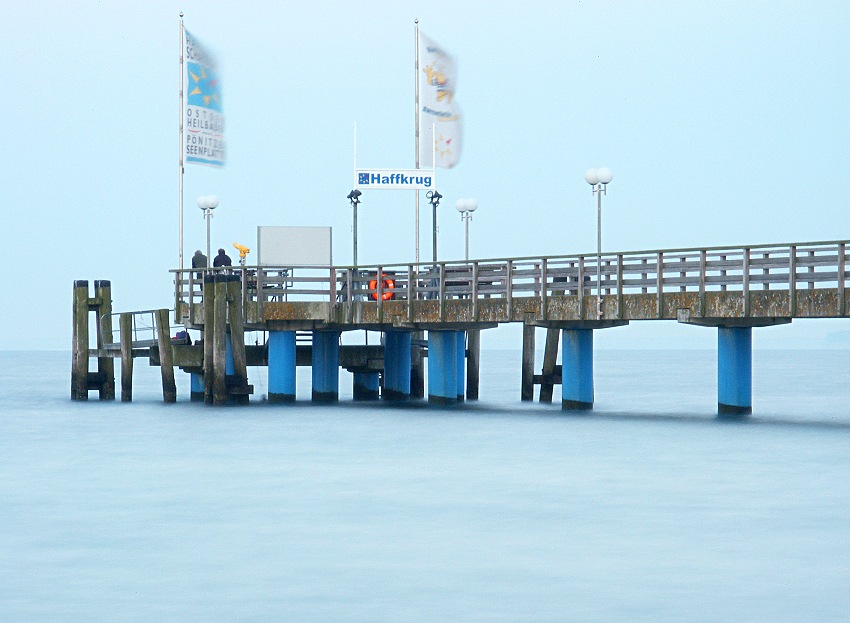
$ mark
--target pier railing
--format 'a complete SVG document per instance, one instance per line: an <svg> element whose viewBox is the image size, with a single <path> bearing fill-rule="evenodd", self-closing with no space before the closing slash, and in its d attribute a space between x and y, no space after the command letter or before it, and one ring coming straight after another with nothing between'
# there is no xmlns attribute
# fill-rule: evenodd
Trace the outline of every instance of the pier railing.
<svg viewBox="0 0 850 623"><path fill-rule="evenodd" d="M545 298L562 295L609 295L650 294L659 295L674 292L738 291L745 295L754 290L781 290L789 292L792 311L796 292L803 289L832 288L837 290L840 310L845 310L847 246L850 241L837 241L743 246L650 250L601 254L597 281L597 254L496 259L368 266L240 266L223 269L175 269L176 310L203 302L203 276L225 272L241 275L244 302L257 302L260 307L269 302L319 301L341 303L393 300L432 300L533 297Z"/></svg>

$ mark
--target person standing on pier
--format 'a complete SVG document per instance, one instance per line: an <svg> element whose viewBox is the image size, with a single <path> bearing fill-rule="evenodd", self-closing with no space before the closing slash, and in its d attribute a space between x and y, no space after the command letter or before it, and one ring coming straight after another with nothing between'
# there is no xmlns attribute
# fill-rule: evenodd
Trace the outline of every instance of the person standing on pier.
<svg viewBox="0 0 850 623"><path fill-rule="evenodd" d="M217 256L214 258L213 265L215 267L228 267L232 266L232 261L223 248L219 248Z"/></svg>
<svg viewBox="0 0 850 623"><path fill-rule="evenodd" d="M192 268L199 268L203 269L207 268L208 264L207 256L202 253L201 250L196 250L192 258ZM197 278L200 279L202 278L202 272L197 272Z"/></svg>

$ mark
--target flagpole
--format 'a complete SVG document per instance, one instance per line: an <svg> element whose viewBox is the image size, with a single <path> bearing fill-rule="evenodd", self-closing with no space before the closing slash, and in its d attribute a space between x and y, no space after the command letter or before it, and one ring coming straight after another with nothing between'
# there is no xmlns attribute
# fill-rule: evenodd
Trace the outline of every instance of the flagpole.
<svg viewBox="0 0 850 623"><path fill-rule="evenodd" d="M178 139L179 145L179 169L178 176L179 180L178 187L179 198L178 202L179 208L179 261L178 268L182 270L184 266L183 261L183 185L184 168L183 153L184 129L184 92L183 88L184 68L184 42L185 36L183 20L183 13L181 10L180 15L180 44L179 60L180 68L179 91L179 135ZM178 275L178 279L182 278Z"/></svg>
<svg viewBox="0 0 850 623"><path fill-rule="evenodd" d="M419 98L419 24L418 17L415 21L415 168L420 169L420 116L419 111L420 107ZM415 190L415 261L417 265L420 261L419 208L419 189Z"/></svg>

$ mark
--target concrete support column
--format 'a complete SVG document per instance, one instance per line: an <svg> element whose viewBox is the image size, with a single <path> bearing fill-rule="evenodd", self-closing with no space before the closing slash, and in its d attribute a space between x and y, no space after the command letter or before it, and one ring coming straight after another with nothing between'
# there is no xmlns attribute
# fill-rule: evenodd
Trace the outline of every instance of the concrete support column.
<svg viewBox="0 0 850 623"><path fill-rule="evenodd" d="M411 398L411 355L412 333L408 331L389 331L384 333L384 382L383 395L384 399L392 401L404 401Z"/></svg>
<svg viewBox="0 0 850 623"><path fill-rule="evenodd" d="M270 331L268 345L268 399L270 403L294 402L296 398L296 333L292 331Z"/></svg>
<svg viewBox="0 0 850 623"><path fill-rule="evenodd" d="M463 330L456 332L456 350L457 368L456 372L457 392L457 398L458 402L463 402L465 397L465 367L466 345L466 334Z"/></svg>
<svg viewBox="0 0 850 623"><path fill-rule="evenodd" d="M190 401L204 401L204 377L202 374L193 372L194 373L190 373Z"/></svg>
<svg viewBox="0 0 850 623"><path fill-rule="evenodd" d="M312 401L317 402L337 402L339 393L339 345L340 331L314 331L312 346Z"/></svg>
<svg viewBox="0 0 850 623"><path fill-rule="evenodd" d="M593 329L563 329L562 334L562 408L566 410L589 410L593 408L594 397L593 374Z"/></svg>
<svg viewBox="0 0 850 623"><path fill-rule="evenodd" d="M718 327L718 416L737 416L750 414L752 410L752 327Z"/></svg>
<svg viewBox="0 0 850 623"><path fill-rule="evenodd" d="M354 372L353 389L353 399L356 401L371 401L378 400L380 396L380 384L379 373L375 371L364 372Z"/></svg>
<svg viewBox="0 0 850 623"><path fill-rule="evenodd" d="M439 404L457 404L457 331L428 331L428 402Z"/></svg>
<svg viewBox="0 0 850 623"><path fill-rule="evenodd" d="M225 335L225 376L233 376L235 372L233 342L231 331L228 329Z"/></svg>

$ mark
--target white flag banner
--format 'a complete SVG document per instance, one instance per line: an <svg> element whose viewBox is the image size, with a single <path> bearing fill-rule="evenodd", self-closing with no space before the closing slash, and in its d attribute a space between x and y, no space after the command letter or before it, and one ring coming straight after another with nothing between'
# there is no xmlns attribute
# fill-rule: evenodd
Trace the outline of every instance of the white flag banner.
<svg viewBox="0 0 850 623"><path fill-rule="evenodd" d="M456 81L456 64L454 58L444 51L442 47L420 31L419 36L419 82L420 102L419 113L420 129L419 158L421 168L452 168L458 163L461 153L462 131L461 113L455 99Z"/></svg>
<svg viewBox="0 0 850 623"><path fill-rule="evenodd" d="M216 61L195 37L185 31L185 47L184 92L186 96L184 115L185 134L183 151L186 162L222 167L225 163L224 117L222 111L221 88Z"/></svg>

